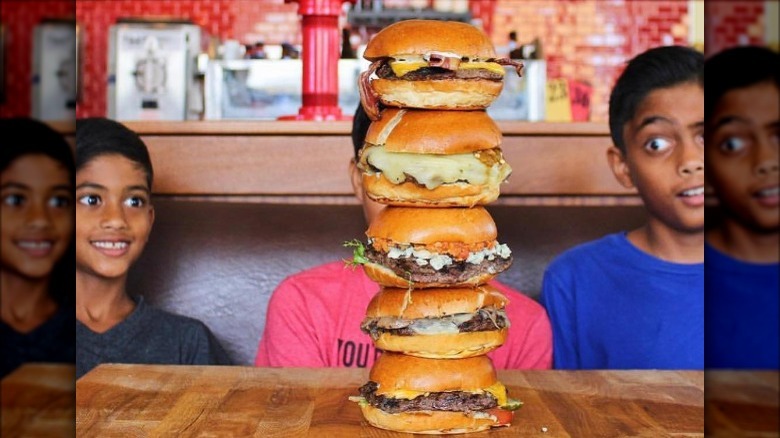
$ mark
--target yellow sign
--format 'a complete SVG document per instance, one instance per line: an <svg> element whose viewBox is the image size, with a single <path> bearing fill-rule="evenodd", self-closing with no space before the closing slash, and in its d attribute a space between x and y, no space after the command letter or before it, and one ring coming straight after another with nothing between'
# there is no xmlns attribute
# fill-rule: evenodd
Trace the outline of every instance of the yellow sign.
<svg viewBox="0 0 780 438"><path fill-rule="evenodd" d="M546 121L572 121L572 116L571 101L569 95L568 79L552 79L547 82L545 99L546 103L545 108L545 117Z"/></svg>

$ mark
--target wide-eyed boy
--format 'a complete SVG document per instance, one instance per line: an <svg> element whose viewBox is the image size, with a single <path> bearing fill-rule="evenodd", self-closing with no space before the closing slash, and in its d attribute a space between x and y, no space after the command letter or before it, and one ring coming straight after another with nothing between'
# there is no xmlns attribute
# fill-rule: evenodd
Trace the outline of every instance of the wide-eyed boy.
<svg viewBox="0 0 780 438"><path fill-rule="evenodd" d="M672 46L651 49L631 59L616 83L610 96L609 125L614 146L607 151L609 165L620 184L638 191L648 215L646 223L638 229L614 234L569 250L553 261L544 275L542 297L553 327L554 368L574 369L702 369L704 361L704 301L703 278L704 241L704 161L703 128L704 120L703 55L689 48Z"/></svg>

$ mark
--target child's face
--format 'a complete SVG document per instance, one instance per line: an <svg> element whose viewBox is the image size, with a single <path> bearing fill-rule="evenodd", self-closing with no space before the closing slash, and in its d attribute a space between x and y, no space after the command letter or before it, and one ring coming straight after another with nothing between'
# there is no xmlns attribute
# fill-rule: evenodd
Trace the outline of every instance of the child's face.
<svg viewBox="0 0 780 438"><path fill-rule="evenodd" d="M702 232L704 225L704 166L703 135L704 97L702 87L696 83L686 83L650 92L639 106L635 116L624 125L625 155L613 147L608 154L613 170L620 183L627 187L636 187L651 217L668 227L683 232Z"/></svg>
<svg viewBox="0 0 780 438"><path fill-rule="evenodd" d="M769 81L751 86L732 90L724 94L715 108L708 126L707 137L706 160L710 169L708 178L723 206L739 218L739 222L754 230L777 230L780 225L780 217L778 185L778 147L780 132L780 94L777 87Z"/></svg>
<svg viewBox="0 0 780 438"><path fill-rule="evenodd" d="M129 268L139 257L148 239L154 218L154 212L150 202L150 195L144 171L135 163L119 155L104 155L93 159L76 173L76 261L77 270L95 276L109 279L122 277L127 274Z"/></svg>
<svg viewBox="0 0 780 438"><path fill-rule="evenodd" d="M73 235L73 195L71 178L67 168L58 162L44 155L36 154L22 156L14 160L2 173L0 180L1 199L0 214L2 233L2 268L28 278L39 279L49 276L54 266L66 251Z"/></svg>

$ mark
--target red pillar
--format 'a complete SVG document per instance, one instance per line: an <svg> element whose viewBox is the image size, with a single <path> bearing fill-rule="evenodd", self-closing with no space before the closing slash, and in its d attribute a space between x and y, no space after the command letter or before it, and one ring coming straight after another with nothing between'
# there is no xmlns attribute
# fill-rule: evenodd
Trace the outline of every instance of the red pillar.
<svg viewBox="0 0 780 438"><path fill-rule="evenodd" d="M340 57L340 31L338 23L342 3L355 1L353 0L285 0L286 3L299 2L298 14L302 17L302 38L303 42L302 53L302 105L297 115L279 117L280 120L349 120L352 116L344 116L338 106L338 61Z"/></svg>
<svg viewBox="0 0 780 438"><path fill-rule="evenodd" d="M469 8L473 18L477 18L482 21L483 29L487 35L492 37L493 27L493 18L496 6L496 0L469 0Z"/></svg>

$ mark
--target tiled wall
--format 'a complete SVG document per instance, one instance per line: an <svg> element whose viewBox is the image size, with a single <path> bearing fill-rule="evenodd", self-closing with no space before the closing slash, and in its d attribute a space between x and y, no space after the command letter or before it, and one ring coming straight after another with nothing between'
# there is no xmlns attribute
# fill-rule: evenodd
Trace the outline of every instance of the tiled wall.
<svg viewBox="0 0 780 438"><path fill-rule="evenodd" d="M715 54L722 49L738 45L754 44L759 45L763 44L765 33L765 0L744 0L736 1L710 0L705 3L706 18L705 33L705 54Z"/></svg>
<svg viewBox="0 0 780 438"><path fill-rule="evenodd" d="M688 2L677 0L653 1L632 1L610 0L592 1L570 0L498 0L493 21L493 41L499 47L507 44L509 31L517 30L519 43L526 43L538 36L548 65L548 78L563 78L590 83L593 88L591 99L591 121L606 121L608 112L608 100L610 89L628 59L649 48L666 44L688 44Z"/></svg>
<svg viewBox="0 0 780 438"><path fill-rule="evenodd" d="M21 116L29 116L31 111L31 102L33 27L45 18L72 18L74 14L73 2L64 0L52 0L40 1L36 0L14 1L5 0L0 3L0 16L5 27L5 89L6 93L5 102L0 104L0 116L4 117Z"/></svg>
<svg viewBox="0 0 780 438"><path fill-rule="evenodd" d="M591 120L606 121L608 93L626 60L645 49L662 44L687 44L689 31L688 0L482 0L472 3L471 9L494 11L489 20L493 41L499 48L506 45L509 31L517 30L521 44L539 36L548 65L548 78L567 78L590 83L594 89L591 101ZM84 28L83 98L77 112L79 116L104 115L106 110L107 31L118 17L176 16L189 19L202 26L207 36L238 39L245 44L260 40L273 44L285 42L300 44L300 27L296 3L287 4L282 0L77 0L76 17ZM2 1L3 22L8 26L9 48L8 58L16 61L8 65L7 84L13 98L0 107L0 115L30 114L29 78L32 26L45 16L73 14L71 0ZM744 42L761 42L763 0L719 1L708 0L708 11L725 18L707 27L707 51ZM420 0L392 0L392 7L402 7L428 3Z"/></svg>
<svg viewBox="0 0 780 438"><path fill-rule="evenodd" d="M77 117L103 116L107 113L106 100L108 33L109 27L116 22L117 18L136 17L172 17L187 18L202 27L203 31L209 35L221 38L233 38L234 11L229 0L169 0L165 1L145 0L123 0L119 1L91 0L78 0L76 7L76 19L84 28L83 63L82 67L83 77L83 97L77 108Z"/></svg>

